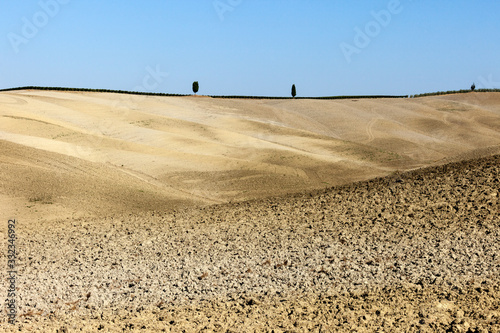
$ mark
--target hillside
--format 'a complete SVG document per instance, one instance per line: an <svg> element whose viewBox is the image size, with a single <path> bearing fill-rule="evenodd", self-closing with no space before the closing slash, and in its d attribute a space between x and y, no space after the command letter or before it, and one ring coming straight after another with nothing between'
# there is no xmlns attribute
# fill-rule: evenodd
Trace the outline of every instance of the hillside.
<svg viewBox="0 0 500 333"><path fill-rule="evenodd" d="M381 328L385 331L496 332L500 329L500 200L500 155L409 172L306 194L166 212L117 215L107 217L61 220L40 225L23 223L17 228L20 249L19 286L20 324L15 327L0 324L0 331L12 329L69 332L82 328L88 331L215 331L219 332L278 331L343 331L371 332Z"/></svg>
<svg viewBox="0 0 500 333"><path fill-rule="evenodd" d="M387 331L500 331L500 202L500 93L474 93L403 99L318 100L224 99L204 97L133 96L110 93L35 91L0 92L0 280L7 281L7 220L16 218L18 326L7 326L5 311L0 315L0 331L135 331L267 331L373 331L380 327ZM0 284L0 295L6 295L7 284Z"/></svg>
<svg viewBox="0 0 500 333"><path fill-rule="evenodd" d="M73 217L123 212L140 212L245 200L313 190L372 178L411 169L498 152L500 145L500 93L475 93L427 97L414 99L306 100L275 100L221 99L205 97L164 97L127 95L108 93L37 91L22 90L0 93L0 205L2 217L25 216L32 220L47 220L63 216Z"/></svg>

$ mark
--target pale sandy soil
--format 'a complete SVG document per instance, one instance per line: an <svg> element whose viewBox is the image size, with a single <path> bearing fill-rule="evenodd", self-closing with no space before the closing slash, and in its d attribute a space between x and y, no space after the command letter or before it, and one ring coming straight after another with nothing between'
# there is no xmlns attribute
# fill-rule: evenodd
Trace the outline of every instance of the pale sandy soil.
<svg viewBox="0 0 500 333"><path fill-rule="evenodd" d="M15 327L5 326L5 313L0 314L0 330L49 331L120 331L124 330L167 331L301 331L364 330L403 331L499 331L499 170L500 134L500 93L479 93L410 99L320 101L316 100L228 100L199 97L145 97L114 94L21 91L0 94L0 278L5 281L7 219L17 218L19 259L18 302L20 324ZM449 166L404 174L400 172L435 165ZM330 188L383 176L387 178ZM7 286L1 284L0 295L4 300ZM445 163L472 160L451 165Z"/></svg>
<svg viewBox="0 0 500 333"><path fill-rule="evenodd" d="M203 97L151 97L113 94L36 91L0 93L0 141L2 156L0 167L0 199L2 214L27 215L34 219L60 215L61 210L77 215L115 211L160 210L184 205L218 203L278 195L327 187L390 174L394 170L404 170L441 163L464 154L500 151L500 93L476 93L415 99L345 100L228 100Z"/></svg>

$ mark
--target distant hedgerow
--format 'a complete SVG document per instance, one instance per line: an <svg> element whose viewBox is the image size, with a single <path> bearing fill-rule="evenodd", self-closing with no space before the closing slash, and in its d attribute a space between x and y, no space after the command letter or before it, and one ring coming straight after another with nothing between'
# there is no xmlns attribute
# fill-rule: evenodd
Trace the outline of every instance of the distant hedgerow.
<svg viewBox="0 0 500 333"><path fill-rule="evenodd" d="M20 87L0 89L0 92L14 91L19 90L39 90L62 91L87 92L93 92L112 93L136 95L159 96L166 96L175 97L190 96L186 94L158 93L148 92L128 91L120 90L102 89L80 88L58 87L23 86L25 87ZM321 99L325 100L334 99L363 99L394 98L407 98L409 95L348 95L344 96L334 96L312 97L294 97L300 99ZM293 97L267 96L256 96L234 95L211 95L208 97L217 98L228 98L233 99L237 98L242 99L290 99ZM460 90L458 91L451 91L427 93L414 95L410 95L411 98L460 93L467 93L472 90ZM473 89L477 92L500 92L500 89Z"/></svg>

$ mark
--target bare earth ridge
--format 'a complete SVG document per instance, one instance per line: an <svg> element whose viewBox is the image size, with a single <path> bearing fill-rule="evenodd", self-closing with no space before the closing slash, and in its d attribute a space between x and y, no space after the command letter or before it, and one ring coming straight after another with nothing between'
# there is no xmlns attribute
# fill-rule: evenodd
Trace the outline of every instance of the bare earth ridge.
<svg viewBox="0 0 500 333"><path fill-rule="evenodd" d="M237 332L260 331L407 331L500 332L500 247L499 240L500 93L479 93L411 99L325 101L315 100L224 100L199 97L172 98L124 96L112 94L23 91L0 94L0 281L6 281L7 219L17 218L17 287L18 325L8 326L5 306L0 315L0 331L208 331ZM0 294L4 300L8 286L0 283Z"/></svg>

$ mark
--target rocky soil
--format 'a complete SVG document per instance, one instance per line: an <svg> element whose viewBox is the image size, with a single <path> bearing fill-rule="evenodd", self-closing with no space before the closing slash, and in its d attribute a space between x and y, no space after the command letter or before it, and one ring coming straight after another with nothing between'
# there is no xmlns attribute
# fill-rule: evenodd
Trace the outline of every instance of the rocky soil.
<svg viewBox="0 0 500 333"><path fill-rule="evenodd" d="M500 332L500 155L404 173L307 194L165 212L58 221L36 226L20 221L18 228L18 325L8 325L5 310L0 316L0 331L110 331L211 331L234 332L269 331L279 332L322 331L347 331ZM0 288L0 295L7 295L4 283ZM1 268L1 280L6 281L5 270Z"/></svg>

